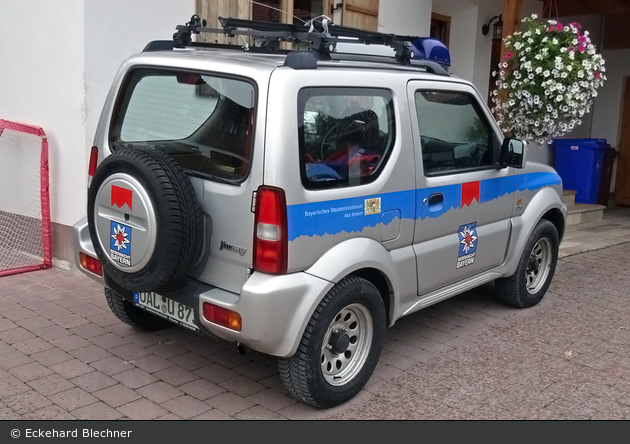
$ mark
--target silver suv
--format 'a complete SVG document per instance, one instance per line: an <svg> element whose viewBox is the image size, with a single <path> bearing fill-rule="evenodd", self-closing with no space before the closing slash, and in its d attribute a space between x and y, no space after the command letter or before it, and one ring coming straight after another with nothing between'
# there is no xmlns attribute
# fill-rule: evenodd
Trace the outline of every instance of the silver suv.
<svg viewBox="0 0 630 444"><path fill-rule="evenodd" d="M141 329L155 330L174 325L234 342L239 352L252 349L277 357L281 381L296 398L322 409L337 405L357 394L368 381L379 359L386 329L404 316L493 280L500 301L515 307L529 307L541 301L553 277L566 218L560 178L551 167L526 161L526 143L504 137L474 85L447 74L448 52L434 40L366 32L337 26L324 20L306 27L221 19L222 29L212 30L195 15L189 23L178 27L172 41L152 41L142 53L131 57L121 67L104 106L91 154L87 217L75 224L77 261L85 273L102 284L110 308L120 320ZM253 43L242 47L193 42L192 34L214 32L253 37ZM369 47L391 48L391 56L364 54Z"/></svg>

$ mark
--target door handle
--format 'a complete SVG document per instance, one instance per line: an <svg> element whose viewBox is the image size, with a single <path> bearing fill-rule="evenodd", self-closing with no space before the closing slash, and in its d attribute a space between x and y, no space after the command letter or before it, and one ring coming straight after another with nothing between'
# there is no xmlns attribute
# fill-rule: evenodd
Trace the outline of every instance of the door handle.
<svg viewBox="0 0 630 444"><path fill-rule="evenodd" d="M436 194L432 194L429 199L429 205L431 206L439 204L443 202L444 198L443 194L441 193L434 193Z"/></svg>

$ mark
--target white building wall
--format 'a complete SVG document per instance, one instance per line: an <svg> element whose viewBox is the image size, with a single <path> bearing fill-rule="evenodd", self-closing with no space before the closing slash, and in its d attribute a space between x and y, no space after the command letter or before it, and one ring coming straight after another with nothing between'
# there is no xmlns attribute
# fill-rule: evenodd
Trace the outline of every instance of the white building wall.
<svg viewBox="0 0 630 444"><path fill-rule="evenodd" d="M451 55L451 71L453 75L470 81L474 81L475 75L475 65L476 45L477 39L483 39L490 42L490 36L484 37L481 33L481 27L477 30L478 19L479 15L479 5L462 0L433 0L433 12L450 17L451 19L449 42L449 48ZM486 45L488 49L488 63L489 65L490 46ZM486 74L485 78L487 84L487 74L489 69L486 65ZM478 88L482 85L478 82L477 86Z"/></svg>
<svg viewBox="0 0 630 444"><path fill-rule="evenodd" d="M71 226L85 214L88 158L94 132L111 82L120 64L132 53L140 52L150 40L171 39L177 25L185 23L195 11L195 0L55 0L0 0L0 34L4 43L0 47L0 118L40 126L47 133L49 144L51 215L53 226L53 253L56 258L72 260Z"/></svg>
<svg viewBox="0 0 630 444"><path fill-rule="evenodd" d="M170 40L177 25L186 23L195 12L195 0L86 0L85 11L85 54L87 104L86 137L83 149L91 145L102 107L112 81L118 69L127 57L142 50L150 40Z"/></svg>
<svg viewBox="0 0 630 444"><path fill-rule="evenodd" d="M54 222L71 225L78 219L85 207L85 130L86 110L85 106L84 31L84 2L80 0L63 0L63 7L59 1L34 0L0 0L0 34L3 42L0 46L0 118L42 127L48 136L49 146L51 217Z"/></svg>

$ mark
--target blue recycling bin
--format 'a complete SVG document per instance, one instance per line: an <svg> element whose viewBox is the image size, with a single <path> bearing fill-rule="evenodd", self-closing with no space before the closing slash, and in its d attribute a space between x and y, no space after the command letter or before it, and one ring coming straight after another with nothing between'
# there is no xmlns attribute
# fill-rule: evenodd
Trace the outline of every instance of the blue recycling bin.
<svg viewBox="0 0 630 444"><path fill-rule="evenodd" d="M575 203L595 204L597 200L605 151L608 145L606 139L555 139L552 143L555 149L556 157L556 164L555 168L562 180L564 189L576 191Z"/></svg>

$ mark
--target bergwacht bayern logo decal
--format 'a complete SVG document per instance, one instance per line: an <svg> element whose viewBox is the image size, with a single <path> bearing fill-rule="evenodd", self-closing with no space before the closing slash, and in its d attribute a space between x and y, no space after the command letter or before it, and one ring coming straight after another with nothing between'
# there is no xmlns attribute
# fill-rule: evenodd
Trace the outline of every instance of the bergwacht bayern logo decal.
<svg viewBox="0 0 630 444"><path fill-rule="evenodd" d="M459 245L459 252L456 269L459 269L473 264L475 260L478 236L476 230L476 222L458 227Z"/></svg>
<svg viewBox="0 0 630 444"><path fill-rule="evenodd" d="M110 257L113 261L125 266L131 266L131 248L132 228L126 225L112 221L111 223L110 242Z"/></svg>

